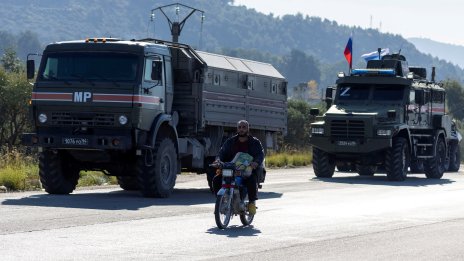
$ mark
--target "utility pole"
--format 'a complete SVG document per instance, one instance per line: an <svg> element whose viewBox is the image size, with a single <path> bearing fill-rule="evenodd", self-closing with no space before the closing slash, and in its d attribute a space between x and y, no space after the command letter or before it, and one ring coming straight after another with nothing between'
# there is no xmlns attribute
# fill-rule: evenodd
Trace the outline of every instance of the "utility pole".
<svg viewBox="0 0 464 261"><path fill-rule="evenodd" d="M169 24L172 37L172 42L178 43L178 39L184 26L186 21L189 17L196 12L200 12L201 14L201 23L203 23L204 19L204 11L179 3L173 3L175 4L171 4L159 7L151 10L151 13L152 21L155 15L155 11L159 10L165 17L167 20ZM164 9L175 6L175 12L177 17L177 21L172 21L166 13ZM191 11L180 21L179 22L179 17L180 7L186 8Z"/></svg>

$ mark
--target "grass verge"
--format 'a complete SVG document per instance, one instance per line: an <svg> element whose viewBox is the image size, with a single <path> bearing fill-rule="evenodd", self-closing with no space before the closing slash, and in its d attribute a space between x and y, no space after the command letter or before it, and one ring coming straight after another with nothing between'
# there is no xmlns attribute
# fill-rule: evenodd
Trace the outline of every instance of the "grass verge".
<svg viewBox="0 0 464 261"><path fill-rule="evenodd" d="M311 164L312 158L312 153L309 151L285 151L287 152L271 153L266 156L266 167L274 168L289 167L307 166Z"/></svg>

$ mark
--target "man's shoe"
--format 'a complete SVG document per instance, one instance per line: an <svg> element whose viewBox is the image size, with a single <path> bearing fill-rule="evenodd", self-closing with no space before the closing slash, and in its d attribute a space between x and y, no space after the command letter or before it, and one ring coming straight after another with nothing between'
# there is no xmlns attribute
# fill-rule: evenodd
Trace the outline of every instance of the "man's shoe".
<svg viewBox="0 0 464 261"><path fill-rule="evenodd" d="M248 205L248 211L250 215L254 215L256 214L256 210L257 208L255 202L250 202Z"/></svg>

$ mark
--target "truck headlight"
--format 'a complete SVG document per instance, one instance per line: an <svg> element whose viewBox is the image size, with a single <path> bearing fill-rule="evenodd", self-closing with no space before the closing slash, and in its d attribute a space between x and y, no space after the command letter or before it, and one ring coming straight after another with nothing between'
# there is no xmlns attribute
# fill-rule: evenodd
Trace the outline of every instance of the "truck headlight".
<svg viewBox="0 0 464 261"><path fill-rule="evenodd" d="M311 129L311 133L314 134L320 134L320 135L324 134L324 128L322 127L314 127L312 128Z"/></svg>
<svg viewBox="0 0 464 261"><path fill-rule="evenodd" d="M390 136L392 132L391 131L390 129L378 129L377 131L377 135L380 136Z"/></svg>
<svg viewBox="0 0 464 261"><path fill-rule="evenodd" d="M46 123L48 119L47 115L44 113L40 113L38 116L38 121L43 124L44 123Z"/></svg>
<svg viewBox="0 0 464 261"><path fill-rule="evenodd" d="M128 120L126 116L122 115L119 117L119 122L122 126L123 125L127 124Z"/></svg>

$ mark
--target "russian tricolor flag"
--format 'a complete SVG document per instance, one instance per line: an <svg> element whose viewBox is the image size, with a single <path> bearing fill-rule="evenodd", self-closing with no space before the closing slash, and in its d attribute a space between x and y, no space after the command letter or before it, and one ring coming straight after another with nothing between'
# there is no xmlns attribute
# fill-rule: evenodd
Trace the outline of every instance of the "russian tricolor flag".
<svg viewBox="0 0 464 261"><path fill-rule="evenodd" d="M352 38L350 35L350 37L345 48L344 53L346 60L348 61L350 70L351 70L352 66L352 53L353 55L352 48Z"/></svg>

